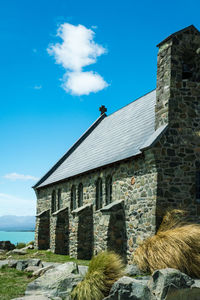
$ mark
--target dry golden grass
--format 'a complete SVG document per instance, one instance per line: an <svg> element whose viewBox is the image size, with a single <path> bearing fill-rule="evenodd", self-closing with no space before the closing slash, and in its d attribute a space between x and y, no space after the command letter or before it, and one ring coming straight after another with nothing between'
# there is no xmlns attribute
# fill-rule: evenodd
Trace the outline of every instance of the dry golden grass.
<svg viewBox="0 0 200 300"><path fill-rule="evenodd" d="M124 275L124 265L120 256L112 252L100 252L97 256L93 257L89 265L88 271L83 281L78 284L72 293L72 299L79 300L101 300L109 294L110 289L114 282Z"/></svg>
<svg viewBox="0 0 200 300"><path fill-rule="evenodd" d="M164 231L175 228L180 227L187 224L188 223L187 220L188 214L186 210L178 209L174 209L172 210L168 210L164 216L161 224L157 232L158 233L162 231Z"/></svg>
<svg viewBox="0 0 200 300"><path fill-rule="evenodd" d="M134 261L142 271L149 272L153 272L158 269L167 268L174 268L179 270L187 274L192 277L196 278L200 278L200 225L196 224L185 224L184 226L185 212L178 210L174 210L167 213L156 235L152 236L141 243L141 244L136 250L133 257ZM183 218L179 218L182 214Z"/></svg>

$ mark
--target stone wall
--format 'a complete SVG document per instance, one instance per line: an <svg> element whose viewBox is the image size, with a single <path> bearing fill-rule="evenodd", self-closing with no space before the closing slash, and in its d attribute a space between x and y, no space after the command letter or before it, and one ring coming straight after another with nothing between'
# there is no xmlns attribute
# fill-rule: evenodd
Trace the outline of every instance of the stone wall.
<svg viewBox="0 0 200 300"><path fill-rule="evenodd" d="M68 208L69 228L69 252L71 256L76 257L80 256L80 251L81 231L81 226L85 227L87 222L84 223L84 215L77 214L71 210L70 201L71 203L71 188L73 184L78 188L79 183L83 183L83 205L91 204L92 214L91 219L93 223L91 234L93 234L92 242L93 246L92 253L96 254L100 251L111 247L110 239L113 233L118 241L118 252L121 253L126 249L127 261L131 260L132 253L141 239L155 233L155 225L156 195L157 187L156 183L157 179L157 175L155 167L154 158L150 150L145 152L145 156L139 156L103 169L89 173L83 176L75 177L65 182L55 184L40 190L38 194L38 200L37 211L40 212L45 208L51 208L51 195L53 190L61 189L62 204L62 208ZM123 199L124 211L120 211L115 214L104 214L101 210L96 210L96 181L99 177L102 178L103 188L103 207L106 207L106 197L105 186L107 175L112 175L112 202ZM56 225L54 213L51 212L50 221L50 249L55 252L55 245ZM121 242L122 236L124 237L124 243ZM113 247L117 249L116 242ZM116 230L120 231L117 236ZM78 202L78 193L77 195L77 204ZM85 231L83 229L83 236Z"/></svg>
<svg viewBox="0 0 200 300"><path fill-rule="evenodd" d="M157 144L153 151L156 159L156 166L158 173L157 214L157 227L160 222L160 218L166 209L172 207L182 207L190 211L191 220L195 221L199 219L200 206L196 196L196 175L200 168L200 56L199 52L200 46L200 34L195 28L191 27L190 29L176 34L160 45L158 57L157 93L156 116L156 128L163 124L169 123L167 131Z"/></svg>

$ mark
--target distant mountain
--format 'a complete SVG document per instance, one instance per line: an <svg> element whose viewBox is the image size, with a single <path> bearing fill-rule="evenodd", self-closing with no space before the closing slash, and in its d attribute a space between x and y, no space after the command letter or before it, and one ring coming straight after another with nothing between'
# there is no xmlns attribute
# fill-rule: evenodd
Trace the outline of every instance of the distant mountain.
<svg viewBox="0 0 200 300"><path fill-rule="evenodd" d="M35 216L20 216L10 215L6 215L4 216L0 216L0 231L25 231L34 230L35 226Z"/></svg>

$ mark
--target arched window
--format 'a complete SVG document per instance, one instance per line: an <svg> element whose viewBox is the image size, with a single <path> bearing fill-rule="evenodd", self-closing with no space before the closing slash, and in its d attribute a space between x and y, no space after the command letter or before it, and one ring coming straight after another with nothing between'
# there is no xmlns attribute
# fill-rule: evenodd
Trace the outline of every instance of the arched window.
<svg viewBox="0 0 200 300"><path fill-rule="evenodd" d="M81 207L83 204L83 185L81 182L78 187L78 207Z"/></svg>
<svg viewBox="0 0 200 300"><path fill-rule="evenodd" d="M58 202L57 207L59 211L61 208L61 189L58 189L57 196Z"/></svg>
<svg viewBox="0 0 200 300"><path fill-rule="evenodd" d="M106 181L106 205L110 204L112 201L112 178L111 176L107 176Z"/></svg>
<svg viewBox="0 0 200 300"><path fill-rule="evenodd" d="M102 208L102 179L100 178L98 178L96 184L96 210L97 210L101 208Z"/></svg>
<svg viewBox="0 0 200 300"><path fill-rule="evenodd" d="M53 214L56 210L56 194L55 190L52 191L51 204L51 210Z"/></svg>
<svg viewBox="0 0 200 300"><path fill-rule="evenodd" d="M76 188L74 184L71 189L71 210L77 209L76 208Z"/></svg>

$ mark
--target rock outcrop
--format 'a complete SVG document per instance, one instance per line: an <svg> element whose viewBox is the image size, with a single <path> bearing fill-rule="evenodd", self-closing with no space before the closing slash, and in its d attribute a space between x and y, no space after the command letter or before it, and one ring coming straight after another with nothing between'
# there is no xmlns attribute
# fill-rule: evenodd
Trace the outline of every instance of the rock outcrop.
<svg viewBox="0 0 200 300"><path fill-rule="evenodd" d="M18 260L16 265L16 269L22 271L28 268L29 267L37 267L42 268L43 266L43 265L40 259L29 259L25 260Z"/></svg>
<svg viewBox="0 0 200 300"><path fill-rule="evenodd" d="M124 299L131 300L149 300L151 296L150 290L149 289L147 285L148 281L148 280L139 279L139 280L129 277L123 276L125 277L120 278L112 287L109 296L104 299L109 300L126 300Z"/></svg>
<svg viewBox="0 0 200 300"><path fill-rule="evenodd" d="M200 279L194 279L176 269L167 268L165 269L157 270L151 275L138 275L134 278L132 277L124 276L114 283L110 291L110 294L102 300L189 300L200 300ZM31 259L27 260L13 260L8 262L9 267L15 267L18 269L27 271L36 270L33 274L35 276L40 276L32 282L28 284L25 296L20 298L16 298L15 300L45 300L49 299L54 300L59 300L63 299L67 300L71 300L71 293L78 283L83 280L83 279L88 267L82 266L78 266L75 262L70 262L62 264L54 263L44 263L44 267L42 269L43 263L38 259ZM129 273L133 272L134 273L138 271L134 268L129 269Z"/></svg>
<svg viewBox="0 0 200 300"><path fill-rule="evenodd" d="M32 282L28 284L25 294L27 296L40 296L38 295L52 297L54 300L54 297L59 297L63 298L67 300L71 299L70 295L75 286L83 279L83 276L79 273L77 264L73 262L67 262L69 263L62 264L54 268L49 270L43 275Z"/></svg>
<svg viewBox="0 0 200 300"><path fill-rule="evenodd" d="M15 249L15 245L13 244L9 241L0 241L0 249L8 251Z"/></svg>
<svg viewBox="0 0 200 300"><path fill-rule="evenodd" d="M114 283L111 289L109 296L103 299L106 300L145 300L196 300L200 299L200 280L195 280L183 273L175 269L168 268L155 271L151 276L147 276L134 278L124 276Z"/></svg>

